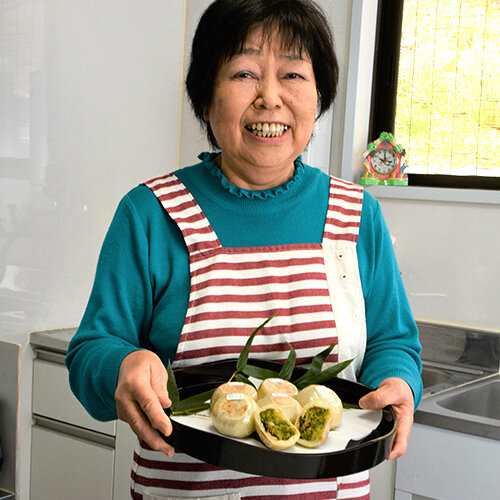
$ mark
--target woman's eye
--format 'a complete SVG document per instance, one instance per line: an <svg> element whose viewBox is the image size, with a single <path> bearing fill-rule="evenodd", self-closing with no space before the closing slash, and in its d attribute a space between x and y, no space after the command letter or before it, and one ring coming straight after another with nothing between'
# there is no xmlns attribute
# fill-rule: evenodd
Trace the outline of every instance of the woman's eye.
<svg viewBox="0 0 500 500"><path fill-rule="evenodd" d="M240 79L245 79L252 78L252 74L248 72L238 72L235 76L235 78Z"/></svg>
<svg viewBox="0 0 500 500"><path fill-rule="evenodd" d="M296 73L288 73L286 76L287 79L300 79L303 77L300 74Z"/></svg>

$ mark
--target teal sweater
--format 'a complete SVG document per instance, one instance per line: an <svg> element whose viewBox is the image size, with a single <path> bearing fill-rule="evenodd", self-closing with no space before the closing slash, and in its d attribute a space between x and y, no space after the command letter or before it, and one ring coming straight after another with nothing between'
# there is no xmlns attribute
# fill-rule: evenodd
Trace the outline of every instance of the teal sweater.
<svg viewBox="0 0 500 500"><path fill-rule="evenodd" d="M120 363L127 354L140 348L156 351L165 364L174 357L187 308L190 284L188 257L180 230L165 211L149 188L140 185L129 192L120 202L103 243L97 267L93 289L82 321L70 344L66 358L72 390L90 414L99 421L116 419L114 394ZM305 165L298 158L294 177L282 186L264 191L247 191L229 184L213 160L214 154L203 153L199 164L179 170L176 174L195 198L208 218L222 245L226 247L242 247L302 243L321 243L329 195L329 177L319 170ZM362 287L366 305L367 347L359 381L375 388L387 377L401 377L411 386L417 406L422 396L420 349L417 330L400 277L390 236L378 202L365 191L357 250Z"/></svg>

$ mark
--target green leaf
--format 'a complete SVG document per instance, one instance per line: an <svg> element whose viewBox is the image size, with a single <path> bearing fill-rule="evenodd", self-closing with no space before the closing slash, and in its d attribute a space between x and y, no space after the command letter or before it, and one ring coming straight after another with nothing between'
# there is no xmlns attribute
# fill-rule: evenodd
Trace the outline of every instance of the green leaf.
<svg viewBox="0 0 500 500"><path fill-rule="evenodd" d="M259 326L252 333L247 341L245 346L242 350L238 359L237 366L237 371L239 372L243 371L247 363L251 345L256 334L276 315L274 314L268 318Z"/></svg>
<svg viewBox="0 0 500 500"><path fill-rule="evenodd" d="M292 375L293 371L295 367L296 357L296 352L292 346L292 345L287 342L290 348L290 351L287 360L283 366L281 370L278 375L278 377L283 379L289 381Z"/></svg>
<svg viewBox="0 0 500 500"><path fill-rule="evenodd" d="M167 382L167 390L173 406L180 401L180 398L175 377L170 360L169 361L167 367L167 373L168 377Z"/></svg>
<svg viewBox="0 0 500 500"><path fill-rule="evenodd" d="M316 384L321 384L326 381L334 377L348 366L349 366L354 359L351 359L332 366L320 372L321 373L312 374L308 377L301 377L300 381L295 381L294 383L299 390L309 385Z"/></svg>
<svg viewBox="0 0 500 500"><path fill-rule="evenodd" d="M279 373L274 371L262 368L252 365L247 365L242 372L246 375L257 378L263 380L269 378L275 378L279 377Z"/></svg>
<svg viewBox="0 0 500 500"><path fill-rule="evenodd" d="M351 409L361 409L361 407L357 404L352 403L342 402L343 408L344 409L346 410Z"/></svg>
<svg viewBox="0 0 500 500"><path fill-rule="evenodd" d="M245 374L241 372L237 372L234 376L233 379L234 381L239 382L245 383L255 387L254 385L248 378Z"/></svg>
<svg viewBox="0 0 500 500"><path fill-rule="evenodd" d="M182 400L172 404L172 413L177 415L183 413L195 413L207 408L211 405L206 401L210 400L215 388L209 390L199 394L194 395Z"/></svg>
<svg viewBox="0 0 500 500"><path fill-rule="evenodd" d="M177 409L171 410L171 415L175 416L186 415L192 415L200 412L209 408L210 408L210 403L206 402L208 403L203 403L197 406L193 406L188 408L182 409Z"/></svg>
<svg viewBox="0 0 500 500"><path fill-rule="evenodd" d="M327 348L315 356L312 361L311 365L307 372L294 382L296 384L302 384L303 380L307 379L313 375L320 373L324 362L333 349L337 344L337 342L333 343Z"/></svg>

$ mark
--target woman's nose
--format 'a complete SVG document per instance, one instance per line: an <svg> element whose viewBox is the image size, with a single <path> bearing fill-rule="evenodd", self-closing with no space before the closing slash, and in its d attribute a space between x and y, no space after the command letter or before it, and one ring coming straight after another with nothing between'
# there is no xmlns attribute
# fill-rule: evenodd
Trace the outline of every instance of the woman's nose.
<svg viewBox="0 0 500 500"><path fill-rule="evenodd" d="M257 88L257 94L253 105L258 109L273 109L282 106L281 87L279 81L274 78L265 78L261 79Z"/></svg>

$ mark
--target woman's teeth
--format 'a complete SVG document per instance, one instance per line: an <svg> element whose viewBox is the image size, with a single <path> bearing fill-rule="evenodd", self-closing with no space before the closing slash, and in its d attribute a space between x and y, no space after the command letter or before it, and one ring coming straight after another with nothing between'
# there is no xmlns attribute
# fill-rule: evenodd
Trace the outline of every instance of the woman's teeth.
<svg viewBox="0 0 500 500"><path fill-rule="evenodd" d="M278 137L284 134L285 131L289 128L288 125L284 125L279 123L256 123L245 127L255 135L261 137Z"/></svg>

